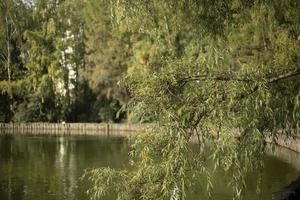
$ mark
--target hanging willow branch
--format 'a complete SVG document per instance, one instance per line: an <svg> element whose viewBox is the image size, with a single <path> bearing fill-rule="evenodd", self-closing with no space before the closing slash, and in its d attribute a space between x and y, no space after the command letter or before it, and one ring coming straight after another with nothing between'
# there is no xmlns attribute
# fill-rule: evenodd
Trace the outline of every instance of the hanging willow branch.
<svg viewBox="0 0 300 200"><path fill-rule="evenodd" d="M216 76L200 75L185 77L180 80L184 82L189 81L232 81L249 83L253 83L261 81L266 80L267 83L273 83L282 80L299 75L300 75L300 68L294 68L289 71L284 73L280 73L276 72L271 74L265 75L265 77L259 77L251 79L252 78L246 78L240 77L242 78L236 77L230 77L222 75ZM280 74L275 76L274 75L274 74Z"/></svg>

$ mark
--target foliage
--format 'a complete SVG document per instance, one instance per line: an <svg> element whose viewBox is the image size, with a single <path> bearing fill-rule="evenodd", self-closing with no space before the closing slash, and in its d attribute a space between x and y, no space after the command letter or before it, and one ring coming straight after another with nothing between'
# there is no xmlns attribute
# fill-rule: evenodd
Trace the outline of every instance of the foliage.
<svg viewBox="0 0 300 200"><path fill-rule="evenodd" d="M141 34L141 42L151 44L147 54L143 53L148 62L138 62L130 68L124 82L133 97L127 107L153 120L153 127L137 137L132 153L132 169L127 171L117 171L109 169L100 169L89 172L95 185L90 191L94 199L102 197L114 186L118 193L118 199L185 199L186 189L203 175L207 178L207 191L211 192L210 175L204 164L213 159L216 168L222 169L232 179L228 182L234 190L236 199L241 197L245 186L243 180L247 171L261 167L261 160L265 145L264 138L271 136L276 143L277 134L296 135L299 131L299 100L300 48L298 39L299 29L299 15L296 11L300 5L297 1L278 2L264 1L214 1L214 5L208 1L162 1L113 1L113 19L120 34L128 31ZM198 141L199 151L192 151L189 142L193 137ZM205 151L206 147L210 149L209 157ZM150 49L155 49L153 54Z"/></svg>
<svg viewBox="0 0 300 200"><path fill-rule="evenodd" d="M20 90L18 87L16 91L16 86L20 86L20 80L24 75L25 72L23 63L21 58L24 53L23 45L24 43L24 38L22 37L22 33L26 28L30 27L30 19L28 10L24 4L20 0L12 1L5 0L0 2L0 69L0 76L1 106L0 110L2 110L4 116L3 121L10 121L14 113L13 112L19 97L18 95Z"/></svg>
<svg viewBox="0 0 300 200"><path fill-rule="evenodd" d="M121 105L127 102L127 92L123 88L119 87L118 83L123 75L126 73L127 67L129 61L130 33L126 32L120 35L114 34L113 27L110 17L110 2L99 0L88 0L85 9L85 33L86 39L85 41L87 54L86 56L89 64L85 69L82 74L88 81L90 86L93 90L102 105L99 110L101 117L104 121L109 121L116 118L115 116L108 116L117 113L108 110L119 110ZM115 105L109 105L114 101ZM104 102L110 102L108 104Z"/></svg>
<svg viewBox="0 0 300 200"><path fill-rule="evenodd" d="M123 37L114 36L108 21L109 17L105 9L106 3L98 1L84 1L66 0L62 1L46 0L39 0L30 5L23 1L1 1L0 52L1 56L0 73L1 106L3 121L52 121L118 121L115 114L127 100L127 92L123 89L119 89L118 82L126 71L127 67L128 47L129 40L125 33ZM87 92L91 96L89 100L84 96L80 95ZM4 102L10 104L9 109L5 109ZM87 79L89 86L82 87ZM124 117L124 112L120 113L120 118ZM79 108L86 107L91 109Z"/></svg>

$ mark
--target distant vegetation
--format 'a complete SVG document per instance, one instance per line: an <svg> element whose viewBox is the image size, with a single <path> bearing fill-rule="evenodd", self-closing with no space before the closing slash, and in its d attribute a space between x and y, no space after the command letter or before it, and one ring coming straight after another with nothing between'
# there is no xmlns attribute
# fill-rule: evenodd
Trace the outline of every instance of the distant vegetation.
<svg viewBox="0 0 300 200"><path fill-rule="evenodd" d="M37 121L54 122L66 121L71 122L85 122L118 121L124 120L126 113L121 111L117 118L116 115L120 109L128 100L128 92L117 85L126 71L131 59L129 51L129 37L119 37L113 34L110 18L109 8L104 8L105 4L98 1L69 0L65 1L45 0L32 1L16 0L5 0L0 2L0 105L0 121L9 122L33 122Z"/></svg>
<svg viewBox="0 0 300 200"><path fill-rule="evenodd" d="M225 171L237 197L241 197L243 193L245 174L252 169L259 169L265 145L264 138L269 134L275 141L278 134L296 135L299 131L300 113L300 0L275 1L261 0L117 0L67 0L63 1L49 0L39 0L31 6L16 1L1 1L1 14L0 33L1 83L0 116L2 121L113 121L124 120L138 122L152 122L152 127L138 137L132 148L132 171L118 171L105 168L92 171L89 174L95 185L90 191L93 198L103 197L114 188L118 193L118 199L185 199L186 189L204 176L207 180L207 191L211 192L210 175L206 167L207 160L214 160L216 167ZM200 148L197 152L190 150L189 141L192 136L198 138ZM207 143L212 151L207 157Z"/></svg>

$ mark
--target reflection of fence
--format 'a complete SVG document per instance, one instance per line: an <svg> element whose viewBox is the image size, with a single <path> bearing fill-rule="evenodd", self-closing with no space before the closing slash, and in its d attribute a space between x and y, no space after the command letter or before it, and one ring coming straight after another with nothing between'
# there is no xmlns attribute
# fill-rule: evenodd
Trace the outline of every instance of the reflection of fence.
<svg viewBox="0 0 300 200"><path fill-rule="evenodd" d="M132 135L139 131L143 129L144 125L132 124L121 124L99 123L0 123L0 133L4 134L4 133L35 134L50 134L81 135L122 135L126 136L128 135Z"/></svg>

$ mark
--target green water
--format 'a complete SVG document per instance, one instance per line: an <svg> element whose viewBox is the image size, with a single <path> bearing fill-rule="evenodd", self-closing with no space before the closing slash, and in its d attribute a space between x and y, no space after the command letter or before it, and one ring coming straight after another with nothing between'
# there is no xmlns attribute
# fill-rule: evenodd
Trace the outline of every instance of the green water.
<svg viewBox="0 0 300 200"><path fill-rule="evenodd" d="M126 168L128 161L128 150L129 142L124 139L116 137L112 138L92 136L46 136L0 135L0 200L84 200L88 198L85 192L89 184L79 179L86 168L109 166L113 168ZM257 173L252 173L247 176L247 184L246 199L252 200L259 199L271 199L271 193L286 185L300 174L294 165L273 156L265 156L264 160L265 164L265 168L262 173L262 191L260 195L256 194ZM222 175L214 177L215 188L214 199L219 200L224 200L231 199L231 194L230 189L226 188L226 179ZM193 192L189 195L189 199L203 199L201 186L193 188ZM290 152L287 157L293 154L292 159L300 160L300 155Z"/></svg>

